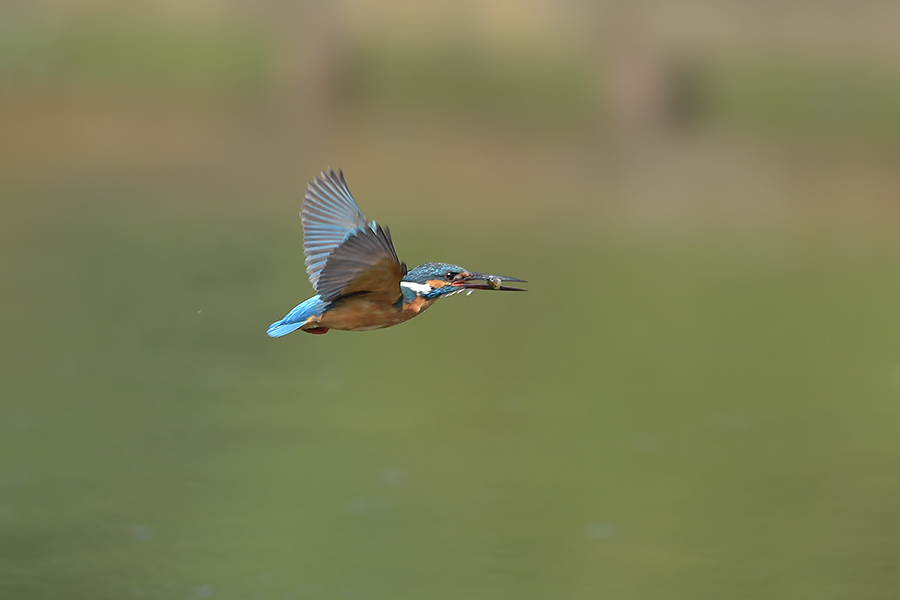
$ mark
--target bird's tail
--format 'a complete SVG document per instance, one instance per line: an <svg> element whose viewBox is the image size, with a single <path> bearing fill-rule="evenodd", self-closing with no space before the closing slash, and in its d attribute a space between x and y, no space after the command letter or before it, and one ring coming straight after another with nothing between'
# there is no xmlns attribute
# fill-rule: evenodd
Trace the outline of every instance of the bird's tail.
<svg viewBox="0 0 900 600"><path fill-rule="evenodd" d="M274 338L281 337L290 333L303 326L311 316L318 316L322 314L328 303L322 301L320 296L316 295L303 302L290 311L284 318L270 325L267 331L267 335Z"/></svg>

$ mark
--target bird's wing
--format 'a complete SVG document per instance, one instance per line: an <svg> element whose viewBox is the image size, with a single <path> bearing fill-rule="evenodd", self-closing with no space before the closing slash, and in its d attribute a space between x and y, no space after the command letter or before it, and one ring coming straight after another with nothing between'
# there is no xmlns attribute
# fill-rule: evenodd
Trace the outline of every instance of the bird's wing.
<svg viewBox="0 0 900 600"><path fill-rule="evenodd" d="M392 303L399 301L401 294L400 281L406 273L405 265L400 263L393 247L389 230L375 224L374 228L366 227L353 231L347 239L330 254L318 278L317 290L322 299L329 302L341 296L359 292L368 292L378 296L380 300Z"/></svg>
<svg viewBox="0 0 900 600"><path fill-rule="evenodd" d="M301 219L304 232L304 253L306 257L307 273L312 284L320 294L319 279L330 254L346 240L355 231L375 228L375 223L369 224L350 193L342 172L335 173L330 167L309 183L301 212Z"/></svg>

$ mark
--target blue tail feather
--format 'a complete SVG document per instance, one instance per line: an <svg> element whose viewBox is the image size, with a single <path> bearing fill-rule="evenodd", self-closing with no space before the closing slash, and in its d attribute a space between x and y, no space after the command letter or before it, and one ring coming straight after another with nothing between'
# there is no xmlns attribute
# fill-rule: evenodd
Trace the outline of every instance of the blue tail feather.
<svg viewBox="0 0 900 600"><path fill-rule="evenodd" d="M294 308L282 319L270 325L267 331L267 335L271 337L280 337L292 332L301 327L310 316L320 316L328 305L328 303L321 300L321 296L317 295L308 299Z"/></svg>

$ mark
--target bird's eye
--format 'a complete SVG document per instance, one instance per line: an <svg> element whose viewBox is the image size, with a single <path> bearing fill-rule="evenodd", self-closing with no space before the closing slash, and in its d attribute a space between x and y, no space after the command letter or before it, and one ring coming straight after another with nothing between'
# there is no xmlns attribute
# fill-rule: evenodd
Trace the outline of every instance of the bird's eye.
<svg viewBox="0 0 900 600"><path fill-rule="evenodd" d="M446 271L445 278L448 280L454 280L458 278L460 274L452 271L448 271L447 273Z"/></svg>

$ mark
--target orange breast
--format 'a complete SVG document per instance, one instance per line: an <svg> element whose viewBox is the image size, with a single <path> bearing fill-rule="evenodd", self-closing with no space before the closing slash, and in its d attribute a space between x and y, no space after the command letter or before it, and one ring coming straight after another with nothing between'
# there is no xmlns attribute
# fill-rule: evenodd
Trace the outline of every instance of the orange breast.
<svg viewBox="0 0 900 600"><path fill-rule="evenodd" d="M331 329L358 331L377 329L393 326L414 317L425 310L434 301L417 298L401 307L392 304L374 300L362 294L343 299L317 319L316 323L310 323L311 326L332 328Z"/></svg>

